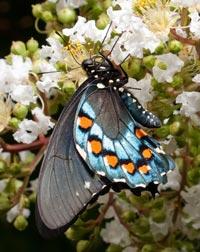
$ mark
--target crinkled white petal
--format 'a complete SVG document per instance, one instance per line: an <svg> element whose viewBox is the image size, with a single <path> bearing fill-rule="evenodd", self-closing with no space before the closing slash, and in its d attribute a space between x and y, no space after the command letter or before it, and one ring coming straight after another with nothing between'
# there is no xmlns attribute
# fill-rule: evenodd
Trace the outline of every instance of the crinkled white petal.
<svg viewBox="0 0 200 252"><path fill-rule="evenodd" d="M189 14L189 16L191 19L191 21L189 25L190 29L190 31L194 34L195 38L200 39L200 18L199 14L195 9L195 11Z"/></svg>
<svg viewBox="0 0 200 252"><path fill-rule="evenodd" d="M180 7L193 7L200 4L200 1L198 0L171 0L171 4L172 3Z"/></svg>
<svg viewBox="0 0 200 252"><path fill-rule="evenodd" d="M151 83L152 77L150 74L147 74L144 78L138 81L132 78L129 78L129 82L126 85L126 87L134 88L138 88L142 89L140 90L129 89L129 93L130 91L139 101L142 105L143 107L147 108L147 103L151 101L152 101L154 95L153 90Z"/></svg>
<svg viewBox="0 0 200 252"><path fill-rule="evenodd" d="M200 111L200 93L198 92L192 91L194 92L184 92L177 96L176 101L176 103L181 103L182 105L180 111L181 114L191 118L197 125L200 125L200 120L199 116L194 113L196 113Z"/></svg>
<svg viewBox="0 0 200 252"><path fill-rule="evenodd" d="M45 60L42 60L39 65L40 71L44 73L40 79L36 83L36 85L40 91L44 92L49 93L51 88L58 88L58 81L60 80L61 74L60 72L56 72L56 68L50 63Z"/></svg>
<svg viewBox="0 0 200 252"><path fill-rule="evenodd" d="M53 37L48 37L46 41L47 41L49 45L43 45L40 51L40 55L42 59L47 59L48 57L49 62L53 64L65 58L67 54L65 50L64 51L64 47L59 41L59 40Z"/></svg>
<svg viewBox="0 0 200 252"><path fill-rule="evenodd" d="M106 223L106 227L101 230L101 235L104 241L108 243L118 244L119 245L126 246L130 244L130 240L128 231L122 226L118 219L115 219L110 222Z"/></svg>
<svg viewBox="0 0 200 252"><path fill-rule="evenodd" d="M53 128L55 124L52 122L51 121L51 117L49 116L44 115L43 111L40 108L36 107L36 108L32 110L32 114L37 118L37 125L39 129L40 133L46 134L49 129Z"/></svg>
<svg viewBox="0 0 200 252"><path fill-rule="evenodd" d="M28 218L30 215L30 210L26 208L23 208L21 212L20 209L21 211L20 206L18 203L17 205L16 205L7 212L6 217L7 221L10 223L20 214L21 214L26 218Z"/></svg>
<svg viewBox="0 0 200 252"><path fill-rule="evenodd" d="M192 81L200 84L200 74L196 74L198 75L195 75L193 79L192 80Z"/></svg>
<svg viewBox="0 0 200 252"><path fill-rule="evenodd" d="M13 135L14 139L18 142L20 142L28 144L32 142L37 139L38 135L41 133L37 123L36 122L32 120L25 119L19 124L19 128Z"/></svg>
<svg viewBox="0 0 200 252"><path fill-rule="evenodd" d="M163 191L169 189L177 191L180 189L180 185L181 181L182 178L180 173L178 169L179 168L175 168L175 169L167 174L167 183L163 184L159 184L158 189L158 191Z"/></svg>
<svg viewBox="0 0 200 252"><path fill-rule="evenodd" d="M34 95L34 91L32 87L33 86L28 85L13 85L12 87L13 89L11 93L10 92L11 97L14 101L18 102L24 105L29 105L31 103L35 103L36 100L36 96Z"/></svg>
<svg viewBox="0 0 200 252"><path fill-rule="evenodd" d="M67 36L69 36L71 41L76 42L84 43L86 42L85 38L91 39L91 40L95 42L99 41L102 41L104 38L108 29L109 25L106 28L102 30L98 29L95 24L95 21L93 20L85 21L87 20L83 17L79 16L77 21L75 25L71 28L67 28L63 29L63 34ZM107 35L106 39L108 39L110 37L111 31L110 29L109 32Z"/></svg>
<svg viewBox="0 0 200 252"><path fill-rule="evenodd" d="M155 79L159 82L171 82L173 81L173 77L175 73L180 72L184 64L184 63L177 55L170 53L166 53L168 54L165 54L157 56L158 63L159 62L161 62L165 64L167 68L166 70L161 69L159 66L155 65L152 70L153 70L153 75Z"/></svg>

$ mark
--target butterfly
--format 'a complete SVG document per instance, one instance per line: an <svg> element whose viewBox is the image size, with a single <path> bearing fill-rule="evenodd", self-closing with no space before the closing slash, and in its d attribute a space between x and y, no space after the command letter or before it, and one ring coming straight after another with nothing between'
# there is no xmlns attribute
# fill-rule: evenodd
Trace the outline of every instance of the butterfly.
<svg viewBox="0 0 200 252"><path fill-rule="evenodd" d="M161 123L159 119L149 111L145 110L125 85L128 81L128 76L120 66L116 66L106 57L99 55L87 59L82 62L82 68L86 71L88 78L77 90L71 100L64 109L53 132L44 158L39 177L39 186L37 198L37 225L41 234L47 237L56 235L65 231L77 218L91 201L96 199L100 195L108 191L111 188L118 192L123 188L128 188L136 194L146 189L150 191L154 194L159 183L165 183L167 180L166 174L170 171L174 169L174 162L163 150L159 143L145 132L141 127L153 128L160 127Z"/></svg>

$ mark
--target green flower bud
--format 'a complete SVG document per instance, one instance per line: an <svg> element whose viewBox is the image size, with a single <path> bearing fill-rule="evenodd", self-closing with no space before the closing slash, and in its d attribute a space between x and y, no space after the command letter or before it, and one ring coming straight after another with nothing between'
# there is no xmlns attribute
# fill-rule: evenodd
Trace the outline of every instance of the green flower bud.
<svg viewBox="0 0 200 252"><path fill-rule="evenodd" d="M57 13L58 19L61 23L66 24L72 24L74 21L75 23L75 21L77 17L75 10L70 8L66 8L59 10Z"/></svg>
<svg viewBox="0 0 200 252"><path fill-rule="evenodd" d="M5 161L4 160L0 160L0 173L2 173L6 171L7 166Z"/></svg>
<svg viewBox="0 0 200 252"><path fill-rule="evenodd" d="M18 128L21 121L15 117L12 117L9 121L9 126L13 127L14 128Z"/></svg>
<svg viewBox="0 0 200 252"><path fill-rule="evenodd" d="M125 211L124 213L123 211L122 218L127 222L135 221L133 220L136 218L136 214L132 211Z"/></svg>
<svg viewBox="0 0 200 252"><path fill-rule="evenodd" d="M0 193L0 212L4 211L10 208L10 202L7 194L5 193Z"/></svg>
<svg viewBox="0 0 200 252"><path fill-rule="evenodd" d="M100 3L96 2L96 4L93 4L92 9L93 18L95 19L99 17L98 16L103 12L103 9Z"/></svg>
<svg viewBox="0 0 200 252"><path fill-rule="evenodd" d="M21 170L21 165L18 163L15 162L11 163L11 164L9 168L10 172L13 174L18 174Z"/></svg>
<svg viewBox="0 0 200 252"><path fill-rule="evenodd" d="M60 70L63 71L61 70L66 71L67 67L66 63L62 62L64 61L59 61L57 62L56 63L56 69L58 70Z"/></svg>
<svg viewBox="0 0 200 252"><path fill-rule="evenodd" d="M168 67L167 67L166 63L165 63L161 61L157 61L156 63L156 67L157 66L162 70L167 70Z"/></svg>
<svg viewBox="0 0 200 252"><path fill-rule="evenodd" d="M155 251L155 246L151 244L146 244L142 247L141 252L155 252L156 250Z"/></svg>
<svg viewBox="0 0 200 252"><path fill-rule="evenodd" d="M36 203L36 193L34 191L31 195L30 193L29 199L30 203Z"/></svg>
<svg viewBox="0 0 200 252"><path fill-rule="evenodd" d="M183 84L183 79L181 75L180 74L176 74L175 76L174 74L173 80L170 84L172 87L177 88L181 87Z"/></svg>
<svg viewBox="0 0 200 252"><path fill-rule="evenodd" d="M74 226L70 228L65 232L66 237L71 240L77 241L83 239L83 237L90 231L82 226Z"/></svg>
<svg viewBox="0 0 200 252"><path fill-rule="evenodd" d="M24 164L29 164L34 160L35 156L35 154L31 152L28 152L24 160L23 161Z"/></svg>
<svg viewBox="0 0 200 252"><path fill-rule="evenodd" d="M53 14L49 11L43 11L42 14L41 18L45 23L46 21L46 23L54 20L54 18Z"/></svg>
<svg viewBox="0 0 200 252"><path fill-rule="evenodd" d="M14 226L17 230L21 231L25 230L28 225L28 221L27 220L23 215L18 215L20 216L17 216L14 222Z"/></svg>
<svg viewBox="0 0 200 252"><path fill-rule="evenodd" d="M163 125L163 126L157 129L156 130L156 134L159 138L163 138L167 137L170 133L169 126L167 125Z"/></svg>
<svg viewBox="0 0 200 252"><path fill-rule="evenodd" d="M142 71L142 67L141 60L139 59L132 59L130 60L129 60L123 63L122 65L125 71L128 75L128 76L133 77L133 78L138 76L141 72Z"/></svg>
<svg viewBox="0 0 200 252"><path fill-rule="evenodd" d="M74 94L72 93L74 93L76 89L75 85L73 81L68 80L66 81L65 81L62 87L62 91L68 95L70 96Z"/></svg>
<svg viewBox="0 0 200 252"><path fill-rule="evenodd" d="M177 53L181 51L183 47L182 43L181 42L176 40L173 40L168 43L168 47L170 51L170 52L175 53Z"/></svg>
<svg viewBox="0 0 200 252"><path fill-rule="evenodd" d="M33 16L37 17L35 18L40 18L42 14L43 11L42 6L41 4L35 4L37 5L32 5L32 12Z"/></svg>
<svg viewBox="0 0 200 252"><path fill-rule="evenodd" d="M27 54L25 43L21 41L13 41L11 47L11 51L12 53L17 55L26 56Z"/></svg>
<svg viewBox="0 0 200 252"><path fill-rule="evenodd" d="M170 133L172 135L180 135L178 134L182 133L182 127L181 122L177 121L173 122L169 127Z"/></svg>
<svg viewBox="0 0 200 252"><path fill-rule="evenodd" d="M199 183L200 179L200 173L199 168L192 168L194 169L190 169L187 173L187 179L190 184L191 185L195 185Z"/></svg>
<svg viewBox="0 0 200 252"><path fill-rule="evenodd" d="M155 222L160 223L164 222L166 218L166 213L162 210L157 210L153 209L151 213L152 220Z"/></svg>
<svg viewBox="0 0 200 252"><path fill-rule="evenodd" d="M38 41L32 38L28 40L26 44L27 46L28 51L31 53L33 53L37 51L39 46L39 45Z"/></svg>
<svg viewBox="0 0 200 252"><path fill-rule="evenodd" d="M23 195L22 200L22 202L21 202L24 208L29 208L30 206L30 202L29 198Z"/></svg>
<svg viewBox="0 0 200 252"><path fill-rule="evenodd" d="M22 120L27 116L28 112L28 107L22 104L18 103L16 103L13 109L13 115L17 118L21 120Z"/></svg>
<svg viewBox="0 0 200 252"><path fill-rule="evenodd" d="M143 58L143 63L145 67L150 69L153 68L154 64L155 65L156 58L154 57L156 56L150 55Z"/></svg>
<svg viewBox="0 0 200 252"><path fill-rule="evenodd" d="M155 49L155 54L162 54L164 52L165 46L163 43L159 43L161 44Z"/></svg>
<svg viewBox="0 0 200 252"><path fill-rule="evenodd" d="M82 240L78 241L78 242L76 246L76 251L79 252L87 252L88 250L88 249L90 242L87 240Z"/></svg>
<svg viewBox="0 0 200 252"><path fill-rule="evenodd" d="M152 208L153 207L155 209L162 209L164 205L164 199L161 197L154 199L153 204Z"/></svg>
<svg viewBox="0 0 200 252"><path fill-rule="evenodd" d="M148 232L150 228L148 219L145 217L141 216L138 220L135 220L135 223L133 225L135 232L139 234L143 234Z"/></svg>
<svg viewBox="0 0 200 252"><path fill-rule="evenodd" d="M106 11L112 4L112 0L104 0L103 5L103 7Z"/></svg>
<svg viewBox="0 0 200 252"><path fill-rule="evenodd" d="M123 250L121 246L120 248L120 246L115 244L113 244L109 245L109 246L106 250L106 252L121 252Z"/></svg>
<svg viewBox="0 0 200 252"><path fill-rule="evenodd" d="M96 23L97 28L102 29L103 29L107 26L109 22L109 18L107 14L106 13L102 13L99 17Z"/></svg>

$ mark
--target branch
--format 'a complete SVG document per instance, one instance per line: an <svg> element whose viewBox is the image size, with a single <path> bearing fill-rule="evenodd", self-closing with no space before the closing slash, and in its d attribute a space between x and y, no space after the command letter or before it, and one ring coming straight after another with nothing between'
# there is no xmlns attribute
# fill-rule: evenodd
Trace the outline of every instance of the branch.
<svg viewBox="0 0 200 252"><path fill-rule="evenodd" d="M44 136L45 135L40 135L38 140L35 141L29 144L7 144L1 137L0 140L0 145L3 150L3 151L8 152L15 153L26 150L30 150L39 149L44 146L48 144L49 140L49 138Z"/></svg>
<svg viewBox="0 0 200 252"><path fill-rule="evenodd" d="M197 41L192 39L184 38L177 34L175 29L174 28L170 30L171 33L174 38L179 41L185 44L187 44L195 46L197 45Z"/></svg>

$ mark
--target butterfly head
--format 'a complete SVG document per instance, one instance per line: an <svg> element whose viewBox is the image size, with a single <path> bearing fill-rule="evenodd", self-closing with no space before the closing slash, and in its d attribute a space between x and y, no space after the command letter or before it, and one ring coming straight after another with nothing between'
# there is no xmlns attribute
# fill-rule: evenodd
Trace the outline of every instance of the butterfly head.
<svg viewBox="0 0 200 252"><path fill-rule="evenodd" d="M97 79L99 79L107 86L113 86L120 87L124 85L128 82L128 78L126 74L120 66L117 67L113 65L111 61L107 59L103 56L95 56L88 59L87 59L82 62L82 67L86 72L89 77L93 77Z"/></svg>

